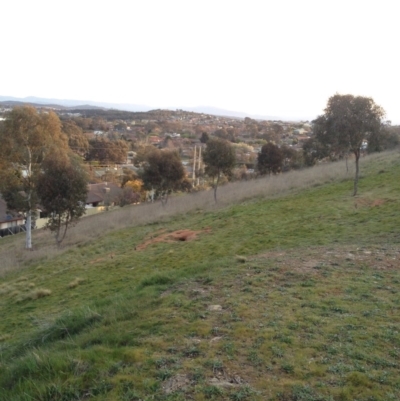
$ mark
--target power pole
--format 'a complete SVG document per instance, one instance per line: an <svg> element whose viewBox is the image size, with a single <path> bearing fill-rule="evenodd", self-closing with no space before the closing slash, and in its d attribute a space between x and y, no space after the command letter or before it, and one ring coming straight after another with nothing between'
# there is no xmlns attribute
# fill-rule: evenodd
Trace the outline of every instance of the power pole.
<svg viewBox="0 0 400 401"><path fill-rule="evenodd" d="M198 164L198 169L197 186L199 186L200 182L199 183L199 179L201 164L201 152L202 148L200 145L199 147Z"/></svg>
<svg viewBox="0 0 400 401"><path fill-rule="evenodd" d="M195 175L196 159L196 145L194 148L193 164L192 179L192 186L195 187Z"/></svg>

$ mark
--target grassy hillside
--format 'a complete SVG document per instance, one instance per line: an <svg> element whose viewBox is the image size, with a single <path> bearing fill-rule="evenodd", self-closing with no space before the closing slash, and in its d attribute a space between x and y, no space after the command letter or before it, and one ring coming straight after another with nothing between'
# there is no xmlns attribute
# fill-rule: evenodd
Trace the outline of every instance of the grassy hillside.
<svg viewBox="0 0 400 401"><path fill-rule="evenodd" d="M53 250L49 234L36 232L37 250L27 255L18 249L23 241L17 237L1 240L0 301L0 400L269 400L296 401L361 400L400 400L400 271L399 267L400 237L400 157L396 152L363 159L359 197L351 197L352 181L343 164L222 188L219 206L212 206L212 193L174 199L165 211L158 205L124 209L86 220L72 232L63 251Z"/></svg>

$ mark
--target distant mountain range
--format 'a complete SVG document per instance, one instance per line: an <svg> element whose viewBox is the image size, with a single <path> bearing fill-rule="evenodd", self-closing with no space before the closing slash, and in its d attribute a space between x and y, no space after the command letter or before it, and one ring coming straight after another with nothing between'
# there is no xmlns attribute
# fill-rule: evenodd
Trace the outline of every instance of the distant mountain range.
<svg viewBox="0 0 400 401"><path fill-rule="evenodd" d="M277 116L255 115L247 113L232 111L214 107L204 106L199 106L195 107L181 107L181 109L198 113L202 113L207 114L219 116L229 117L242 118L249 117L253 119L262 120L287 120L289 119Z"/></svg>
<svg viewBox="0 0 400 401"><path fill-rule="evenodd" d="M62 99L46 98L42 98L31 96L23 98L19 98L8 96L0 96L0 104L4 104L9 106L21 104L27 104L57 108L74 109L91 109L95 108L110 109L139 112L144 112L156 109L145 105L122 103L109 103L103 102ZM267 120L290 120L295 121L300 119L296 118L285 118L277 116L256 115L240 112L232 111L214 107L204 106L199 106L195 107L185 107L167 108L173 110L180 109L182 110L219 116L241 118L249 117L254 119Z"/></svg>
<svg viewBox="0 0 400 401"><path fill-rule="evenodd" d="M148 111L152 108L143 105L123 104L117 104L100 102L76 100L62 99L46 98L42 98L31 96L23 98L12 97L10 96L0 96L0 103L15 104L24 104L41 105L49 107L65 108L82 109L91 109L95 108L110 109L116 109L130 111Z"/></svg>

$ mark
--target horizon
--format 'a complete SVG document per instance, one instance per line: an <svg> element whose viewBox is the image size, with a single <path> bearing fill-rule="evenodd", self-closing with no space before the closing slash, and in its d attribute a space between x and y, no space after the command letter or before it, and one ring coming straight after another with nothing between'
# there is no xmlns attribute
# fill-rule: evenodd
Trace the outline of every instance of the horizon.
<svg viewBox="0 0 400 401"><path fill-rule="evenodd" d="M118 0L111 6L106 2L70 2L68 7L55 6L47 0L39 0L34 3L24 0L22 5L9 2L3 6L4 15L20 15L17 29L12 18L6 18L0 28L3 38L13 31L11 39L4 42L3 53L12 55L1 67L0 79L2 94L15 98L36 97L119 104L145 105L152 109L188 109L201 106L259 116L274 116L284 119L310 120L322 114L329 98L336 93L370 97L386 111L388 120L400 124L396 95L400 85L398 74L400 63L394 51L397 47L396 5L387 0L377 4L360 0L317 3L307 0L300 4L294 0L263 4L251 0L245 5L221 0L215 4L209 0L189 3L180 0L124 3Z"/></svg>
<svg viewBox="0 0 400 401"><path fill-rule="evenodd" d="M256 119L292 121L310 121L317 117L303 116L304 117L284 116L272 116L247 113L239 110L229 110L211 106L202 105L191 107L182 106L172 107L163 107L151 106L140 104L118 103L101 102L97 101L87 100L44 98L35 96L17 97L0 95L0 103L5 102L17 102L31 104L36 104L46 106L57 106L69 108L89 106L107 109L114 109L132 112L145 112L158 109L163 110L172 110L170 111L181 110L191 112L214 115L224 117L243 118L248 117Z"/></svg>

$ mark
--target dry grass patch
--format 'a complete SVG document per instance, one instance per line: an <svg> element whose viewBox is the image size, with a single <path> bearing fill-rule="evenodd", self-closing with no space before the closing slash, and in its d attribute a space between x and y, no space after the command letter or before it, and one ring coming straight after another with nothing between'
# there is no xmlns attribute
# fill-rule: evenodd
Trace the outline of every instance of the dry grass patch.
<svg viewBox="0 0 400 401"><path fill-rule="evenodd" d="M355 199L355 204L354 202L355 208L369 208L381 206L387 202L387 200L383 199L374 199L362 198L363 197Z"/></svg>
<svg viewBox="0 0 400 401"><path fill-rule="evenodd" d="M68 284L68 288L72 289L75 288L83 282L86 280L83 279L78 277L76 278Z"/></svg>
<svg viewBox="0 0 400 401"><path fill-rule="evenodd" d="M12 289L14 290L9 294L11 298L12 298L16 297L20 295L20 291Z"/></svg>
<svg viewBox="0 0 400 401"><path fill-rule="evenodd" d="M8 284L2 284L0 287L0 296L2 295L6 295L13 291L14 289L14 287Z"/></svg>
<svg viewBox="0 0 400 401"><path fill-rule="evenodd" d="M34 290L26 294L24 294L17 299L17 302L22 302L28 300L35 300L49 296L52 294L52 291L47 289L40 288L35 290Z"/></svg>
<svg viewBox="0 0 400 401"><path fill-rule="evenodd" d="M206 228L198 231L189 230L187 229L179 230L169 233L164 233L159 235L155 237L152 237L146 240L142 243L136 246L136 250L144 250L150 245L163 242L164 243L170 243L178 241L184 242L189 241L195 240L200 233L211 233L211 228Z"/></svg>
<svg viewBox="0 0 400 401"><path fill-rule="evenodd" d="M107 259L114 259L115 255L116 257L115 253L111 253L109 254L105 257L100 257L90 261L90 264L92 264L96 263L101 262Z"/></svg>
<svg viewBox="0 0 400 401"><path fill-rule="evenodd" d="M237 255L236 258L237 262L241 263L245 263L249 260L248 259L246 256Z"/></svg>

